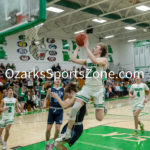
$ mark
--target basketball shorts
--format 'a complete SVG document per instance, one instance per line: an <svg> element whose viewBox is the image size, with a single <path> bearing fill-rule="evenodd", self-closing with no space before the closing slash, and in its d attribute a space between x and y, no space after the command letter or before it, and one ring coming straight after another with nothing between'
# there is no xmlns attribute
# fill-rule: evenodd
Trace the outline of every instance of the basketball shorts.
<svg viewBox="0 0 150 150"><path fill-rule="evenodd" d="M56 122L56 124L62 124L63 118L63 110L61 107L60 109L56 108L58 109L52 108L49 109L48 118L48 124L54 124L52 123Z"/></svg>
<svg viewBox="0 0 150 150"><path fill-rule="evenodd" d="M19 102L23 103L27 103L26 102L24 97L19 97Z"/></svg>
<svg viewBox="0 0 150 150"><path fill-rule="evenodd" d="M138 109L143 110L145 106L145 104L137 103L138 104L134 104L133 107L133 112L134 112Z"/></svg>
<svg viewBox="0 0 150 150"><path fill-rule="evenodd" d="M71 137L69 141L68 142L68 143L70 147L78 140L81 135L83 131L83 125L81 124L79 125L74 125L71 131ZM67 129L68 123L63 127L63 128L61 132L61 134L64 134L65 133Z"/></svg>
<svg viewBox="0 0 150 150"><path fill-rule="evenodd" d="M3 117L0 121L0 128L5 128L7 124L8 125L12 125L14 122L14 120L12 119L3 119Z"/></svg>
<svg viewBox="0 0 150 150"><path fill-rule="evenodd" d="M104 87L90 87L85 85L78 93L76 93L75 97L76 99L80 99L86 103L88 103L92 97L94 100L94 105L95 109L104 109Z"/></svg>
<svg viewBox="0 0 150 150"><path fill-rule="evenodd" d="M42 101L45 100L46 95L45 94L41 94L41 99Z"/></svg>

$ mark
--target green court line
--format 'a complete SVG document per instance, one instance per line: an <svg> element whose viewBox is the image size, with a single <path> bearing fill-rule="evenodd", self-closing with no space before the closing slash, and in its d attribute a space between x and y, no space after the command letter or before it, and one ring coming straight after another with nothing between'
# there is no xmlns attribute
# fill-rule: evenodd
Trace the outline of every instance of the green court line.
<svg viewBox="0 0 150 150"><path fill-rule="evenodd" d="M92 128L84 130L83 133L79 139L71 148L70 148L67 143L66 145L69 150L149 150L150 148L150 144L149 146L150 140L150 131L145 131L142 135L139 131L139 136L136 138L132 136L132 133L135 131L132 129L120 128L116 127L104 126L97 126ZM45 141L27 146L17 149L18 150L44 150L45 146Z"/></svg>

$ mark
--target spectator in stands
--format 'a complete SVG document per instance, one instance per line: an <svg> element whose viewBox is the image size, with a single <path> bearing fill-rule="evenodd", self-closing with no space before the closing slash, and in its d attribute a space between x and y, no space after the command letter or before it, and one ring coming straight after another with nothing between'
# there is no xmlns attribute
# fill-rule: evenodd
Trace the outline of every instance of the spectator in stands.
<svg viewBox="0 0 150 150"><path fill-rule="evenodd" d="M109 84L108 90L109 92L109 98L112 98L114 95L113 91L112 93L112 88Z"/></svg>
<svg viewBox="0 0 150 150"><path fill-rule="evenodd" d="M121 93L120 95L120 89L119 82L115 87L115 93L118 94L116 95L120 97Z"/></svg>
<svg viewBox="0 0 150 150"><path fill-rule="evenodd" d="M14 63L12 63L11 68L12 70L16 70L16 67Z"/></svg>
<svg viewBox="0 0 150 150"><path fill-rule="evenodd" d="M56 67L57 72L58 71L61 71L61 66L60 68L59 62Z"/></svg>
<svg viewBox="0 0 150 150"><path fill-rule="evenodd" d="M27 83L28 90L29 89L33 89L33 84L34 86L33 79L31 76Z"/></svg>
<svg viewBox="0 0 150 150"><path fill-rule="evenodd" d="M11 69L10 63L9 62L6 66L6 70L9 69Z"/></svg>
<svg viewBox="0 0 150 150"><path fill-rule="evenodd" d="M52 68L51 68L53 72L56 72L57 70L56 66L57 65L53 64Z"/></svg>
<svg viewBox="0 0 150 150"><path fill-rule="evenodd" d="M1 69L5 70L5 67L3 63L1 63L0 66Z"/></svg>

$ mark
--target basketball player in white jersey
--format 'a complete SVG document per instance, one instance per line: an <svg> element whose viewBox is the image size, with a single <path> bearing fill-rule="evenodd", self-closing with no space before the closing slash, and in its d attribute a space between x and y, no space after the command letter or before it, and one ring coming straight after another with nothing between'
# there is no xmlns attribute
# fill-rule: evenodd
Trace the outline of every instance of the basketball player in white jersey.
<svg viewBox="0 0 150 150"><path fill-rule="evenodd" d="M133 135L136 136L138 135L138 126L139 124L142 133L144 133L144 124L142 123L141 122L138 117L141 112L144 108L145 104L147 103L150 98L150 91L148 87L145 83L142 83L142 77L140 74L140 77L136 77L136 83L131 86L129 94L130 97L133 98L133 111L135 126L135 131ZM148 94L146 98L145 92L148 92Z"/></svg>
<svg viewBox="0 0 150 150"><path fill-rule="evenodd" d="M9 137L9 133L11 126L12 125L14 121L15 110L16 108L16 110L20 115L20 111L18 107L18 103L17 99L13 97L13 89L14 88L10 87L8 88L8 92L7 97L3 98L5 99L2 99L0 106L0 112L2 112L2 119L0 121L0 141L2 145L2 149L5 150L6 148L6 144ZM4 129L5 127L5 131L4 142L2 138L2 133Z"/></svg>
<svg viewBox="0 0 150 150"><path fill-rule="evenodd" d="M101 72L103 72L103 70L107 68L107 64L108 62L106 57L108 46L103 43L98 44L93 50L92 52L89 50L88 45L88 40L87 38L84 42L84 46L89 58L90 59L77 59L77 55L80 48L78 45L71 59L71 61L78 64L85 65L87 66L87 71L88 73L85 84L82 89L82 90L78 92L75 96L75 102L71 110L69 118L68 126L66 131L67 132L55 141L60 142L67 141L70 139L71 135L71 130L75 122L75 120L77 113L84 104L84 103L88 103L92 97L94 100L94 106L96 110L95 111L96 118L98 121L102 121L104 116L104 90L103 79L101 75ZM95 72L98 72L100 76L98 78L95 74ZM89 74L89 70L91 70L90 72Z"/></svg>

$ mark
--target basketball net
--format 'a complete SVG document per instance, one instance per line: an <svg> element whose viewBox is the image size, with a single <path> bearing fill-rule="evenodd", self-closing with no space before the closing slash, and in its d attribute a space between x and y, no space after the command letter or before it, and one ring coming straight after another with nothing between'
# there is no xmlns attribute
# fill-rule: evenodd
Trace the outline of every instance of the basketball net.
<svg viewBox="0 0 150 150"><path fill-rule="evenodd" d="M38 32L41 27L40 25L33 27L27 30L25 30L25 33L26 41L31 41L29 42L34 41L40 40L39 39Z"/></svg>

